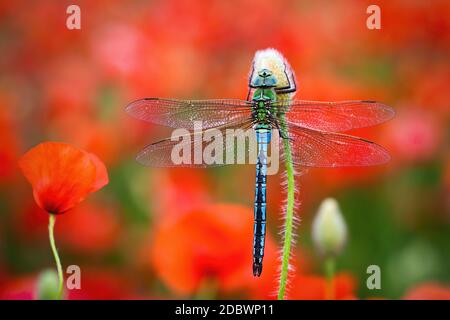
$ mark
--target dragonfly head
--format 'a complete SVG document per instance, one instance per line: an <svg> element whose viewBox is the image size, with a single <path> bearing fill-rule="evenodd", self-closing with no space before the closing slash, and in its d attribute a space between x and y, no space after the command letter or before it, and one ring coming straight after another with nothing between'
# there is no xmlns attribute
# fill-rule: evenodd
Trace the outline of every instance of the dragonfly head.
<svg viewBox="0 0 450 320"><path fill-rule="evenodd" d="M272 76L272 72L270 70L266 69L262 69L258 74L259 76L263 78L267 78L271 76Z"/></svg>
<svg viewBox="0 0 450 320"><path fill-rule="evenodd" d="M275 77L271 71L267 69L261 69L258 73L253 76L250 82L250 87L255 88L273 88L277 86L277 81Z"/></svg>

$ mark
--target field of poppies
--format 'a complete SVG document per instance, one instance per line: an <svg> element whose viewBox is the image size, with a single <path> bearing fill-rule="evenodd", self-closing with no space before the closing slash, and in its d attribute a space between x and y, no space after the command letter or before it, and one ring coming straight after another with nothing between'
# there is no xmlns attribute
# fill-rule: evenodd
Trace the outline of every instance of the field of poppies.
<svg viewBox="0 0 450 320"><path fill-rule="evenodd" d="M387 164L373 167L312 169L297 178L296 215L298 219L286 294L286 299L450 299L450 4L447 0L425 1L376 1L381 10L381 30L371 30L366 27L368 1L297 1L293 0L191 1L75 1L80 9L81 29L69 30L66 25L70 1L2 1L0 11L0 299L57 298L58 292L64 299L219 299L275 299L278 291L285 194L283 173L268 177L268 229L263 273L259 279L252 276L253 211L255 166L238 165L209 169L167 168L145 168L135 161L136 154L147 144L169 136L170 129L133 119L123 111L128 102L148 96L187 99L229 98L245 99L252 57L257 50L272 47L283 53L295 71L298 84L297 99L333 101L362 99L380 101L396 109L396 118L382 125L350 132L374 141L388 149L393 159ZM338 215L321 241L319 227L327 208ZM60 288L54 254L58 249L65 288ZM331 266L324 254L329 239L336 239ZM79 271L79 282L73 280L74 270ZM76 287L67 288L66 279Z"/></svg>

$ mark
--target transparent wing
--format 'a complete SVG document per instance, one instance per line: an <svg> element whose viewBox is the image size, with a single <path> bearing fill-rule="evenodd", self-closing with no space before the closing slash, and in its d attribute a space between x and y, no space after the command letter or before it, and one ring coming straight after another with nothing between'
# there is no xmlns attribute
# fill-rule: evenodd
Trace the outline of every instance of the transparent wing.
<svg viewBox="0 0 450 320"><path fill-rule="evenodd" d="M384 164L390 160L390 156L386 150L380 146L374 143L361 138L343 134L322 132L290 125L289 128L289 135L291 146L293 159L293 163L300 166L311 167L338 167L361 166L366 166Z"/></svg>
<svg viewBox="0 0 450 320"><path fill-rule="evenodd" d="M245 123L230 124L217 128L210 129L199 132L192 132L171 137L149 145L140 152L136 158L138 162L144 165L154 167L196 167L200 168L220 166L228 164L245 163L256 163L256 143L255 134L252 121L248 119Z"/></svg>
<svg viewBox="0 0 450 320"><path fill-rule="evenodd" d="M395 111L389 106L373 101L352 101L330 102L296 100L284 103L280 102L275 103L277 107L286 111L286 118L288 123L298 126L320 131L331 132L340 132L347 131L351 129L366 127L376 125L384 122L390 119L395 115Z"/></svg>
<svg viewBox="0 0 450 320"><path fill-rule="evenodd" d="M153 98L144 98L131 103L125 108L128 113L136 118L152 123L166 126L174 128L185 128L189 130L194 130L194 121L202 121L202 128L207 129L224 125L231 122L242 121L251 118L251 109L252 103L244 100L221 99L213 100L181 100Z"/></svg>

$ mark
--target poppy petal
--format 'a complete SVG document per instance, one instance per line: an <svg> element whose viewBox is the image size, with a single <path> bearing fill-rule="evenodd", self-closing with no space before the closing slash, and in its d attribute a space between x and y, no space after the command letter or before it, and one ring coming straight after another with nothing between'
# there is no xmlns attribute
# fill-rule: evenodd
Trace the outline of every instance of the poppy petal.
<svg viewBox="0 0 450 320"><path fill-rule="evenodd" d="M108 182L106 170L99 160L86 152L68 144L56 142L46 142L38 145L27 152L19 161L19 165L23 173L32 186L34 198L40 207L50 213L57 214L63 213L70 209L83 200L88 194L97 190Z"/></svg>
<svg viewBox="0 0 450 320"><path fill-rule="evenodd" d="M95 155L91 153L88 154L96 169L96 174L94 183L91 192L94 192L100 189L109 183L109 180L107 170L103 162Z"/></svg>

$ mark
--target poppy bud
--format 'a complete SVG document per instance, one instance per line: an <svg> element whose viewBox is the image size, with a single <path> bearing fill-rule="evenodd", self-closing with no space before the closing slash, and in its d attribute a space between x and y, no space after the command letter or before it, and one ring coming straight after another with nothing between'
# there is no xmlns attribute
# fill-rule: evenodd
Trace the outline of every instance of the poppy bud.
<svg viewBox="0 0 450 320"><path fill-rule="evenodd" d="M347 227L336 200L332 198L326 198L321 204L312 224L312 238L317 249L322 255L326 257L338 255L344 247L347 237Z"/></svg>
<svg viewBox="0 0 450 320"><path fill-rule="evenodd" d="M50 269L44 271L39 275L37 283L36 294L36 298L39 300L58 300L58 290L59 282L57 273Z"/></svg>

